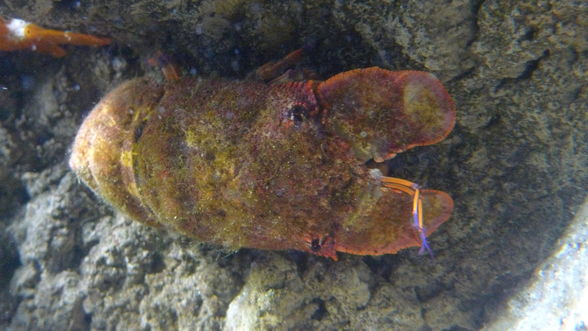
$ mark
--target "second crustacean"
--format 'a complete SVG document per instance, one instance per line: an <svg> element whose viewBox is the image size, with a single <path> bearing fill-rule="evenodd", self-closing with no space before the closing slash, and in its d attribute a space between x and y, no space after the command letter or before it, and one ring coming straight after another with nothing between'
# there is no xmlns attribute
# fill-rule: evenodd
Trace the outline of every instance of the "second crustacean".
<svg viewBox="0 0 588 331"><path fill-rule="evenodd" d="M108 38L97 37L92 35L57 30L45 29L33 24L20 19L10 19L6 20L0 17L0 51L30 50L51 55L55 57L63 57L67 53L60 45L102 46L110 44L111 40Z"/></svg>
<svg viewBox="0 0 588 331"><path fill-rule="evenodd" d="M348 71L322 81L283 82L279 79L270 84L258 81L238 81L219 79L186 78L160 83L144 78L127 81L104 97L84 121L76 137L69 165L85 183L108 202L136 221L152 226L169 228L202 241L221 244L231 248L294 249L337 259L337 252L365 255L389 254L410 246L421 246L421 251L429 250L426 237L450 217L453 207L452 198L444 192L421 188L406 180L384 176L379 170L366 165L372 161L381 162L412 147L432 144L443 140L453 128L455 120L454 103L442 84L430 73L414 71L391 71L375 67ZM263 70L258 70L258 76L266 76Z"/></svg>

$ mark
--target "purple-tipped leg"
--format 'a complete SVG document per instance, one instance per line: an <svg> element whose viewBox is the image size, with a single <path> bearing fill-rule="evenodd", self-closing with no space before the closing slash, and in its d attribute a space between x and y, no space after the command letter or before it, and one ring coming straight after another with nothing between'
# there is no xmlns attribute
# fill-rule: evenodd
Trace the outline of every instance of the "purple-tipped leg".
<svg viewBox="0 0 588 331"><path fill-rule="evenodd" d="M419 255L423 255L427 253L432 257L430 258L434 258L433 252L428 243L427 238L425 233L427 229L423 228L416 228L419 233L419 236L421 240L421 247L419 250Z"/></svg>
<svg viewBox="0 0 588 331"><path fill-rule="evenodd" d="M413 198L413 210L412 214L413 218L413 226L418 233L421 241L421 247L419 251L419 255L422 255L428 252L432 259L434 256L432 250L428 244L426 234L426 230L423 224L423 219L424 219L422 207L422 202L420 194L420 186L415 183L411 186L415 190Z"/></svg>

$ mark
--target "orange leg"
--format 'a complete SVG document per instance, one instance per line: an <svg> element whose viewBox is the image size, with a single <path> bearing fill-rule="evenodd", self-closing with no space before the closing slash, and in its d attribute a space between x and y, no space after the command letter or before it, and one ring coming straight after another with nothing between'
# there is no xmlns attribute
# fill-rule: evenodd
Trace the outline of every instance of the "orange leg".
<svg viewBox="0 0 588 331"><path fill-rule="evenodd" d="M267 63L258 68L255 72L255 78L264 81L270 81L280 76L287 69L293 66L301 61L303 54L303 50L304 49L300 48L288 54L281 60Z"/></svg>
<svg viewBox="0 0 588 331"><path fill-rule="evenodd" d="M432 250L430 248L427 241L425 227L424 229L422 202L420 188L418 184L400 178L388 177L383 176L381 180L384 187L397 190L407 194L413 197L412 218L412 225L416 230L421 240L421 249L419 250L419 254L423 254L426 252L433 256Z"/></svg>
<svg viewBox="0 0 588 331"><path fill-rule="evenodd" d="M156 66L160 67L166 81L170 82L177 81L181 79L181 71L171 58L158 50L155 55L147 60L147 63L152 66Z"/></svg>
<svg viewBox="0 0 588 331"><path fill-rule="evenodd" d="M66 44L86 46L103 46L108 44L112 41L107 38L103 38L85 34L47 29L42 28L34 24L28 24L25 30L25 38L36 41L40 43L61 44Z"/></svg>
<svg viewBox="0 0 588 331"><path fill-rule="evenodd" d="M46 43L37 43L31 46L31 50L32 50L39 53L48 54L52 56L57 58L62 57L66 55L66 51L61 47L56 44Z"/></svg>

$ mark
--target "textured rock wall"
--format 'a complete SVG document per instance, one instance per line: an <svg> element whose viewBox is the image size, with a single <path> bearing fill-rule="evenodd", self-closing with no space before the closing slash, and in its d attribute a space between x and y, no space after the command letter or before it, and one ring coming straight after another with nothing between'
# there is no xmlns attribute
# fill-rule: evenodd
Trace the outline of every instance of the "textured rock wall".
<svg viewBox="0 0 588 331"><path fill-rule="evenodd" d="M0 0L0 15L22 18L46 26L111 36L117 44L103 49L69 48L70 55L60 60L25 52L0 55L0 279L0 327L16 329L166 329L175 328L222 329L316 328L325 329L476 329L490 324L505 310L505 303L532 279L533 270L557 248L555 244L584 199L588 185L587 5L582 1L287 1L102 1ZM353 68L376 65L391 69L416 69L432 71L446 83L458 106L458 123L452 135L444 143L407 152L390 162L392 175L405 178L451 193L457 204L454 216L430 240L438 256L432 261L409 249L393 256L365 257L342 255L339 263L295 252L227 251L134 224L109 209L77 181L66 166L67 152L82 118L102 94L124 80L151 70L144 61L158 49L174 55L192 74L241 78L250 70L305 44L315 45L305 64L325 76Z"/></svg>

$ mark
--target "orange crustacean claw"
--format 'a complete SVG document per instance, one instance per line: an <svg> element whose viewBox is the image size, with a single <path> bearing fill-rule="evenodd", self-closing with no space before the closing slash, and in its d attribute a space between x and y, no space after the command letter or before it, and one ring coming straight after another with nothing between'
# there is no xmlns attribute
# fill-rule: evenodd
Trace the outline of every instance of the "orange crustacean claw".
<svg viewBox="0 0 588 331"><path fill-rule="evenodd" d="M103 46L111 43L111 39L85 34L56 30L46 29L20 19L14 19L6 20L0 17L0 51L11 51L27 49L42 53L49 54L55 57L63 57L67 52L59 45Z"/></svg>

